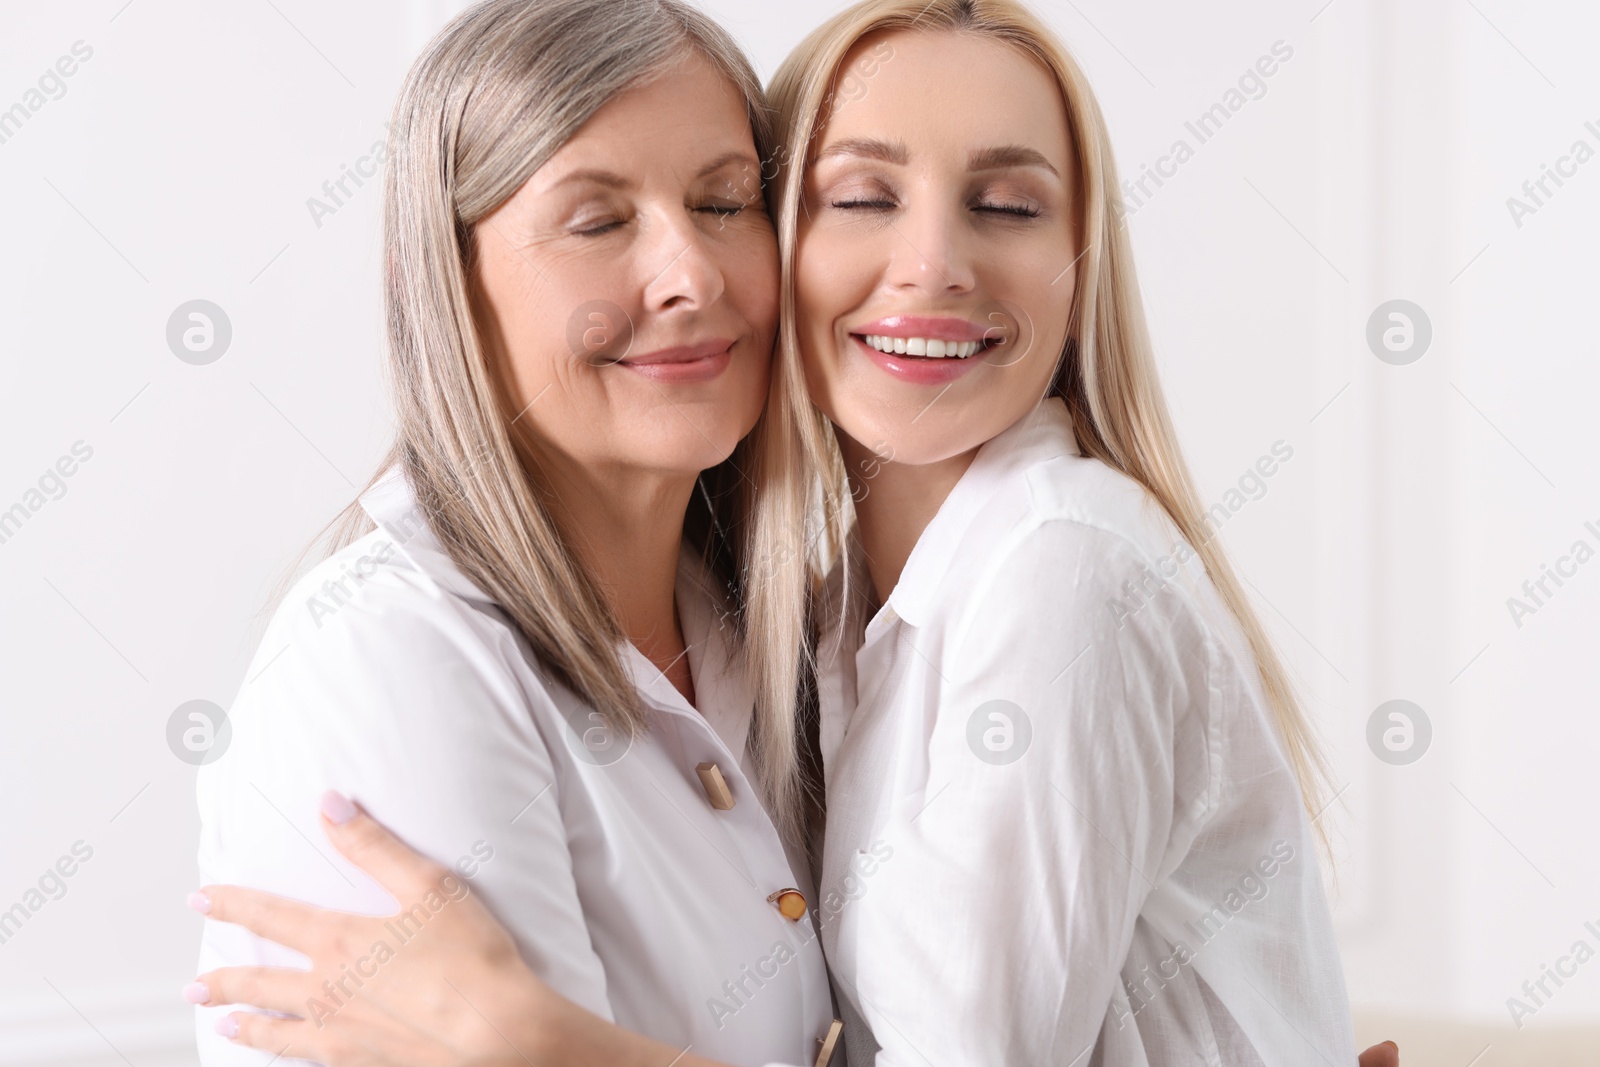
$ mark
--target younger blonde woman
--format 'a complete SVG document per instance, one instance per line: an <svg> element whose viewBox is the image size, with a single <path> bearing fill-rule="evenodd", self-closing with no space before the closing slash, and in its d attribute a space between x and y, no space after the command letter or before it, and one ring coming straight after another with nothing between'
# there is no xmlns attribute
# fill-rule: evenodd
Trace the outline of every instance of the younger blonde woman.
<svg viewBox="0 0 1600 1067"><path fill-rule="evenodd" d="M1241 587L1203 520L1161 396L1118 207L1109 136L1084 77L1053 37L1020 6L1000 0L876 0L849 10L816 31L785 62L770 90L786 143L808 145L804 160L781 175L776 204L787 285L779 339L788 396L805 392L823 417L794 417L820 480L827 542L844 546L821 597L820 746L827 777L827 826L821 876L823 904L862 878L858 860L881 842L894 852L821 935L844 1012L851 1056L897 1067L926 1062L1111 1065L1352 1063L1356 1056L1343 975L1317 865L1318 764L1311 731ZM833 87L870 57L876 71L849 97Z"/></svg>
<svg viewBox="0 0 1600 1067"><path fill-rule="evenodd" d="M777 378L763 438L762 491L786 522L768 530L766 633L817 621L815 747L825 767L827 814L816 917L834 977L850 1064L1293 1064L1356 1061L1343 979L1316 863L1319 766L1309 726L1237 581L1207 529L1168 422L1139 305L1105 126L1082 75L1047 29L1009 0L867 0L820 27L789 58L771 88L787 146L773 190L784 270ZM553 997L515 963L465 944L493 944L487 917L468 901L410 979L375 988L365 1017L318 1030L298 1021L256 1019L244 1040L263 1048L294 1041L340 1067L418 1062L387 1052L404 1033L449 1034L455 1062L712 1063L622 1032ZM315 970L283 988L312 988L335 940L360 940L361 922L221 888L223 915L302 948ZM358 813L327 830L340 847L369 849L379 872L420 887L431 873L379 826ZM505 991L487 1028L419 992L435 967ZM255 994L260 975L219 971L204 981ZM792 559L827 577L814 589Z"/></svg>

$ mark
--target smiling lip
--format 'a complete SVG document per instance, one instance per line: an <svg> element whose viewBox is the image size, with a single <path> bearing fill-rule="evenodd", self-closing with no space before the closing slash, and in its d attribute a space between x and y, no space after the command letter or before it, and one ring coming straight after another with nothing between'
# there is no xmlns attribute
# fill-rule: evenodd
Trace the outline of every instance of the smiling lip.
<svg viewBox="0 0 1600 1067"><path fill-rule="evenodd" d="M975 356L966 358L931 358L882 352L872 347L860 336L852 335L851 341L861 353L881 369L900 381L916 385L934 385L950 383L983 364L984 360Z"/></svg>
<svg viewBox="0 0 1600 1067"><path fill-rule="evenodd" d="M1004 330L993 325L986 327L970 320L944 317L897 316L878 320L850 331L851 335L877 351L889 355L899 355L914 359L970 359L1005 341Z"/></svg>
<svg viewBox="0 0 1600 1067"><path fill-rule="evenodd" d="M900 315L887 317L852 328L849 332L856 336L876 335L900 338L910 338L917 337L960 342L983 341L988 329L983 325L961 318Z"/></svg>
<svg viewBox="0 0 1600 1067"><path fill-rule="evenodd" d="M689 383L709 380L721 374L731 362L732 339L715 339L693 345L671 347L625 358L617 364L658 382Z"/></svg>
<svg viewBox="0 0 1600 1067"><path fill-rule="evenodd" d="M1001 341L990 328L967 319L948 317L897 315L862 324L850 330L851 339L862 354L891 376L908 384L925 385L947 384L963 376L983 361L981 354ZM917 350L903 353L883 351L868 342L867 338L915 341L912 347ZM942 342L939 348L950 347L948 351L939 356L927 356L925 342ZM956 345L976 347L976 351L964 356L956 355Z"/></svg>

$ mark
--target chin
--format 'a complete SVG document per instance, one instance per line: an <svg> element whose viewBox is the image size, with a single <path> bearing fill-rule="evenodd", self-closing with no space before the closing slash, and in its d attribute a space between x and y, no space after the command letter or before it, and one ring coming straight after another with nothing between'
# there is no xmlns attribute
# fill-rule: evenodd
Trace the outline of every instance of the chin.
<svg viewBox="0 0 1600 1067"><path fill-rule="evenodd" d="M987 426L993 419L974 417L974 413L953 410L940 411L938 405L909 408L902 404L886 402L874 410L861 409L840 411L832 420L844 433L885 460L912 466L919 466L948 460L978 447L1004 427L989 430Z"/></svg>
<svg viewBox="0 0 1600 1067"><path fill-rule="evenodd" d="M732 428L721 432L708 430L703 437L693 429L685 426L689 436L651 442L639 460L642 466L688 475L695 475L720 464L731 456L740 438Z"/></svg>

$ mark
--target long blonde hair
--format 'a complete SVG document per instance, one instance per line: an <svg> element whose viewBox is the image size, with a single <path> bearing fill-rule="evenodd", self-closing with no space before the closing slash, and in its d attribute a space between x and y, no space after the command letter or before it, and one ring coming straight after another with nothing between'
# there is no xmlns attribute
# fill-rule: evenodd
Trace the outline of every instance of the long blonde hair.
<svg viewBox="0 0 1600 1067"><path fill-rule="evenodd" d="M461 13L440 32L410 69L395 106L383 209L387 268L383 281L389 368L398 424L395 441L379 472L400 465L429 526L455 564L497 602L530 644L544 670L630 736L646 727L646 714L616 649L623 636L614 613L536 491L513 443L514 405L474 320L469 293L474 254L473 226L503 203L604 104L692 52L707 60L736 86L747 102L756 150L764 160L771 150L771 117L758 79L737 44L713 20L679 0L486 0ZM728 593L739 639L745 639L745 587L753 572L747 546L760 464L748 437L728 461L702 474L683 532ZM752 734L758 781L780 828L795 825L793 716L796 673L768 639L753 642L758 701ZM355 501L328 526L322 542L330 552L344 546L374 526Z"/></svg>
<svg viewBox="0 0 1600 1067"><path fill-rule="evenodd" d="M1201 558L1214 586L1246 636L1310 818L1319 815L1327 771L1312 727L1301 706L1286 669L1210 528L1181 454L1161 390L1135 276L1108 130L1086 77L1054 34L1015 0L863 0L817 28L789 54L768 88L778 121L777 177L772 192L782 252L782 321L774 380L774 404L787 406L782 420L769 411L769 430L791 432L794 441L767 444L769 466L786 468L772 482L821 506L828 543L843 544L850 513L844 466L825 417L809 403L800 356L794 287L797 232L807 151L824 124L833 95L841 90L840 68L850 48L870 33L897 29L970 33L1007 41L1041 64L1057 81L1066 107L1082 193L1083 252L1071 313L1072 327L1048 393L1066 400L1081 450L1138 482L1155 499ZM807 477L807 461L822 477ZM791 535L790 543L803 547L804 538ZM789 505L802 514L808 504Z"/></svg>

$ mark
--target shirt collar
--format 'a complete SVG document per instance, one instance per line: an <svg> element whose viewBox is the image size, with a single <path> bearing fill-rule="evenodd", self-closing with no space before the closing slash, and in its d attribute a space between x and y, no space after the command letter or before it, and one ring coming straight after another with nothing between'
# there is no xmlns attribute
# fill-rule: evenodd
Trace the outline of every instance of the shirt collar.
<svg viewBox="0 0 1600 1067"><path fill-rule="evenodd" d="M954 565L956 554L966 533L1007 476L1057 454L1081 455L1072 428L1072 420L1063 399L1049 396L1010 427L981 446L973 460L919 538L885 606L912 626L923 626L939 597L939 586Z"/></svg>

